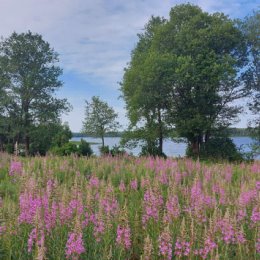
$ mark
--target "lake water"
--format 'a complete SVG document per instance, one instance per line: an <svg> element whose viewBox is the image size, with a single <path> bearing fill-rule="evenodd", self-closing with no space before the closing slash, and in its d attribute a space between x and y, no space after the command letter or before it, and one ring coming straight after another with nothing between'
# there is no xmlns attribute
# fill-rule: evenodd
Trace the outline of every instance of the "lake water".
<svg viewBox="0 0 260 260"><path fill-rule="evenodd" d="M164 153L168 156L178 157L180 156L181 157L185 155L187 144L183 142L175 142L169 139L165 139L163 145L163 149ZM241 149L246 152L250 151L249 145L253 142L252 138L248 137L232 137L233 140L237 147ZM91 145L92 151L93 149L94 154L99 155L100 155L99 148L101 145L101 138L85 137L84 140L91 143L99 143ZM107 145L111 148L115 145L119 145L120 143L120 137L106 137L105 140L105 145ZM127 153L131 153L134 155L138 155L141 151L140 147L136 147L136 148L130 150L126 149ZM73 137L72 140L76 141L80 141L81 138L77 137ZM258 156L257 159L260 159L260 156Z"/></svg>

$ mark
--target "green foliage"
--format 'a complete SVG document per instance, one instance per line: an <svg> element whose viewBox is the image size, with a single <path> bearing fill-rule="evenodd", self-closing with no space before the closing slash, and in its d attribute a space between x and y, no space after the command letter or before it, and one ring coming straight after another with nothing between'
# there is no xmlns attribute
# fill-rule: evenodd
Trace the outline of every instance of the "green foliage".
<svg viewBox="0 0 260 260"><path fill-rule="evenodd" d="M102 146L99 148L101 155L108 155L110 152L109 146L107 145L103 145L105 146Z"/></svg>
<svg viewBox="0 0 260 260"><path fill-rule="evenodd" d="M162 154L162 139L167 136L174 126L180 136L185 137L192 143L193 152L198 154L201 141L204 135L209 136L214 129L226 127L231 124L241 109L233 105L233 101L245 96L244 90L240 83L239 73L245 64L246 52L246 46L243 35L237 27L235 22L223 14L219 13L210 14L202 11L199 7L189 4L180 4L171 9L169 21L158 17L152 17L146 26L144 33L139 35L139 41L132 53L130 65L126 68L121 88L130 121L129 131L142 131L146 133L143 137L147 147L154 143Z"/></svg>
<svg viewBox="0 0 260 260"><path fill-rule="evenodd" d="M71 142L69 142L62 144L62 146L54 146L48 151L52 154L62 156L66 156L74 154L80 156L91 156L93 153L89 143L82 139L81 140L79 145L77 145Z"/></svg>
<svg viewBox="0 0 260 260"><path fill-rule="evenodd" d="M248 58L248 64L247 68L243 74L243 79L247 90L250 94L250 100L248 103L249 108L252 113L256 115L256 118L249 123L249 128L251 135L255 140L253 147L252 146L254 155L260 155L260 68L260 10L254 12L251 16L246 17L242 23L240 24L246 40L249 57Z"/></svg>
<svg viewBox="0 0 260 260"><path fill-rule="evenodd" d="M211 137L207 143L202 143L200 149L200 159L204 160L221 161L225 160L231 162L237 161L241 161L243 160L243 156L241 152L239 152L234 143L230 138L224 137ZM192 150L190 146L188 146L187 149L187 155L191 157L197 156L195 155L194 155Z"/></svg>
<svg viewBox="0 0 260 260"><path fill-rule="evenodd" d="M100 153L103 155L111 155L112 157L124 155L127 152L119 146L115 145L110 149L109 146L106 146L100 147Z"/></svg>
<svg viewBox="0 0 260 260"><path fill-rule="evenodd" d="M40 155L45 155L48 150L52 147L55 146L60 147L71 140L72 134L67 124L62 125L61 123L50 123L46 125L39 125L33 128L30 135L31 137L30 154L33 155L39 154Z"/></svg>
<svg viewBox="0 0 260 260"><path fill-rule="evenodd" d="M149 145L147 144L143 145L141 151L140 156L154 156L158 157L156 156L167 158L167 157L163 152L162 153L155 142L155 144L149 143Z"/></svg>
<svg viewBox="0 0 260 260"><path fill-rule="evenodd" d="M80 155L85 156L90 156L94 153L93 152L91 148L89 143L82 139L81 140L78 148L78 152L76 152Z"/></svg>
<svg viewBox="0 0 260 260"><path fill-rule="evenodd" d="M77 145L74 144L70 142L63 144L61 147L57 146L55 146L50 149L50 153L53 154L61 156L65 156L73 154L76 154L78 151Z"/></svg>
<svg viewBox="0 0 260 260"><path fill-rule="evenodd" d="M72 133L68 125L69 124L65 124L60 127L60 128L53 137L52 145L61 146L69 142L69 141L72 137Z"/></svg>
<svg viewBox="0 0 260 260"><path fill-rule="evenodd" d="M14 145L9 143L7 143L4 147L4 149L7 153L12 154L14 153Z"/></svg>
<svg viewBox="0 0 260 260"><path fill-rule="evenodd" d="M165 24L166 20L159 17L152 17L145 27L144 33L138 35L139 41L132 53L130 65L125 70L123 81L121 84L121 90L125 101L129 119L131 123L128 130L128 133L124 134L124 143L131 142L131 136L130 132L139 133L139 137L138 139L143 141L147 147L152 145L154 139L158 140L157 144L158 148L162 154L162 143L170 128L170 124L166 124L166 112L169 105L169 94L175 62L172 56L168 54L162 54L158 52L158 50L152 47L153 39L158 30Z"/></svg>
<svg viewBox="0 0 260 260"><path fill-rule="evenodd" d="M3 40L0 44L0 90L1 94L0 103L0 111L2 111L4 120L0 120L1 127L4 131L4 135L16 142L25 144L26 154L29 154L30 142L35 134L35 130L39 130L40 133L43 133L39 126L57 122L62 112L69 110L69 105L66 99L57 99L53 94L63 85L59 78L63 71L55 64L58 62L58 55L50 46L47 42L43 40L41 35L32 33L30 32L18 34L14 32L10 37ZM41 144L35 144L33 150L37 147L40 149Z"/></svg>
<svg viewBox="0 0 260 260"><path fill-rule="evenodd" d="M119 127L119 123L115 120L118 116L117 114L112 107L109 106L106 102L102 101L99 97L93 96L91 102L86 101L85 114L85 119L83 122L83 129L82 131L86 134L91 133L89 134L94 134L97 136L101 137L102 141L102 146L104 146L104 138L105 134L109 131L115 131Z"/></svg>

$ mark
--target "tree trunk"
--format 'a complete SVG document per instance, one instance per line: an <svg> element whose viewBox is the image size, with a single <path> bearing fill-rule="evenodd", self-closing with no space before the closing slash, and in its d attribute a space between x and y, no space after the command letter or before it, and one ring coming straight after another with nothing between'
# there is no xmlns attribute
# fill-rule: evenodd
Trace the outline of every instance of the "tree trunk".
<svg viewBox="0 0 260 260"><path fill-rule="evenodd" d="M0 150L2 153L3 149L3 144L2 137L0 137Z"/></svg>
<svg viewBox="0 0 260 260"><path fill-rule="evenodd" d="M162 127L161 112L159 108L158 110L158 118L159 130L159 134L158 132L159 136L159 152L161 156L163 153L163 131Z"/></svg>
<svg viewBox="0 0 260 260"><path fill-rule="evenodd" d="M28 156L29 156L29 154L30 140L28 134L25 134L25 155Z"/></svg>
<svg viewBox="0 0 260 260"><path fill-rule="evenodd" d="M193 155L197 158L199 158L200 152L200 146L202 142L202 135L199 135L195 138L194 138L191 144L192 151Z"/></svg>
<svg viewBox="0 0 260 260"><path fill-rule="evenodd" d="M104 149L104 135L101 136L102 140L102 146Z"/></svg>
<svg viewBox="0 0 260 260"><path fill-rule="evenodd" d="M206 131L205 138L205 142L206 144L209 140L210 136L210 131Z"/></svg>

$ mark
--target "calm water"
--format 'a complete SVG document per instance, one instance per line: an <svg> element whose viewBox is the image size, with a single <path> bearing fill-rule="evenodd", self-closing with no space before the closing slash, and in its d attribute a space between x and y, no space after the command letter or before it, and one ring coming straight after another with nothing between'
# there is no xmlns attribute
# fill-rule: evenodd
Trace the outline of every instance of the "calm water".
<svg viewBox="0 0 260 260"><path fill-rule="evenodd" d="M164 142L163 146L163 150L166 155L176 157L185 155L187 144L183 142L179 142L177 143L167 138ZM237 147L241 149L246 152L250 151L249 145L254 141L249 137L232 137L233 140ZM99 143L91 145L91 147L93 151L96 155L100 155L99 148L101 145L101 139L99 138L88 137L84 138L87 142ZM106 137L105 140L105 145L107 145L111 148L115 145L119 145L120 143L120 137ZM131 150L127 150L127 152L131 153L134 155L138 155L141 151L140 147L136 147L136 148ZM71 139L75 141L80 141L81 138L77 137L75 137ZM257 159L260 159L259 155Z"/></svg>

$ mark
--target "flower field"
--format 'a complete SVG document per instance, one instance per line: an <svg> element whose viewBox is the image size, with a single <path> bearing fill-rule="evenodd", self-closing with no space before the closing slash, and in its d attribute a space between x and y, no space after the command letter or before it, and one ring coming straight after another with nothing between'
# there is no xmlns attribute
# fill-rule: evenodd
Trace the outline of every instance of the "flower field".
<svg viewBox="0 0 260 260"><path fill-rule="evenodd" d="M25 260L40 259L57 260L61 259L96 260L104 259L127 260L141 259L145 260L156 259L192 259L226 260L230 259L245 260L260 259L260 161L249 164L207 164L185 159L176 160L172 159L136 158L129 157L81 158L72 157L16 158L1 154L0 161L0 260Z"/></svg>

